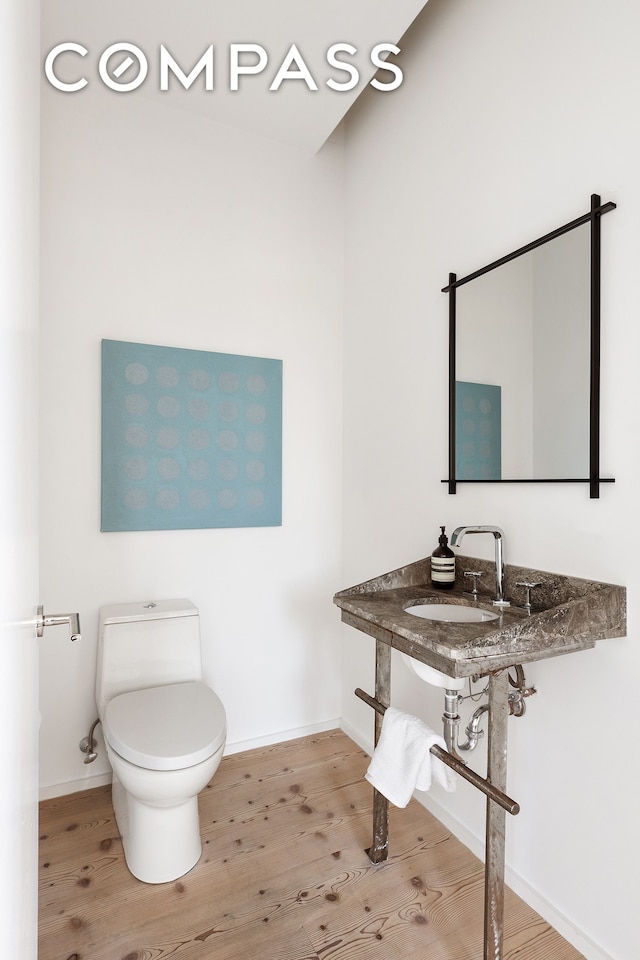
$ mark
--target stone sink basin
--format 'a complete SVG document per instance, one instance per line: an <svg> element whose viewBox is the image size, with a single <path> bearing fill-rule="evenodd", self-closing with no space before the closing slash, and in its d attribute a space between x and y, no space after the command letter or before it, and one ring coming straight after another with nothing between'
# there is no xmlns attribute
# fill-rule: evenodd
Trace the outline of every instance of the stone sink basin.
<svg viewBox="0 0 640 960"><path fill-rule="evenodd" d="M408 614L435 621L451 623L471 623L484 622L498 619L499 615L481 607L464 603L421 603L407 606L405 609Z"/></svg>
<svg viewBox="0 0 640 960"><path fill-rule="evenodd" d="M491 607L495 593L495 567L492 562L456 554L456 586L446 594L431 587L429 557L336 593L333 600L340 609L343 622L389 645L451 678L464 678L594 647L597 640L626 636L626 589L622 586L510 565L505 568L505 592L512 604L508 608ZM478 600L471 600L465 591L464 571L481 570ZM518 581L538 582L539 586L531 591L531 611L524 609L524 590L516 585ZM439 619L424 618L424 607L434 609ZM447 620L441 620L443 609L455 607L454 620L449 609Z"/></svg>
<svg viewBox="0 0 640 960"><path fill-rule="evenodd" d="M462 690L466 682L465 678L457 678L451 677L421 661L402 652L401 656L404 662L409 669L424 681L436 687L446 689Z"/></svg>

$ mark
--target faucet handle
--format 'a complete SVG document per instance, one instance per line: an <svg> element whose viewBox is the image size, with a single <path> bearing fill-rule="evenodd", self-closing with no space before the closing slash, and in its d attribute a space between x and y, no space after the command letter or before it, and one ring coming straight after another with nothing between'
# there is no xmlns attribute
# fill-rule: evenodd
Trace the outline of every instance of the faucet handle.
<svg viewBox="0 0 640 960"><path fill-rule="evenodd" d="M541 585L541 581L520 581L516 582L516 586L523 587L525 590L525 596L523 606L526 611L531 612L531 590Z"/></svg>
<svg viewBox="0 0 640 960"><path fill-rule="evenodd" d="M478 596L478 580L482 575L482 571L464 571L464 576L465 578L469 577L473 578L473 585L470 594L476 600Z"/></svg>

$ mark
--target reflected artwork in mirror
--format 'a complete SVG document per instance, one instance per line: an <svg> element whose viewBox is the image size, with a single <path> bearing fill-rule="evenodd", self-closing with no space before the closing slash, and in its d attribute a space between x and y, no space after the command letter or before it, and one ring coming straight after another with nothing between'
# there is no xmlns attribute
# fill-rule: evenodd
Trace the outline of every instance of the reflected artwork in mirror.
<svg viewBox="0 0 640 960"><path fill-rule="evenodd" d="M444 290L449 296L449 480L449 493L455 493L458 482L587 482L593 499L599 497L599 483L614 481L600 476L599 455L600 371L600 217L617 206L611 202L602 204L598 195L592 195L590 212L461 279L452 273Z"/></svg>

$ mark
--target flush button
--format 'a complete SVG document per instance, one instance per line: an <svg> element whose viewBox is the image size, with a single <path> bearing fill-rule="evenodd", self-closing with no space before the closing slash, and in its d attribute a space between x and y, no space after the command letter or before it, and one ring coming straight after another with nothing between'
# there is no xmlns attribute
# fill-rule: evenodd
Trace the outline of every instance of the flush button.
<svg viewBox="0 0 640 960"><path fill-rule="evenodd" d="M143 608L146 609L151 609L156 607L158 605L154 602L148 602L150 603L143 604Z"/></svg>

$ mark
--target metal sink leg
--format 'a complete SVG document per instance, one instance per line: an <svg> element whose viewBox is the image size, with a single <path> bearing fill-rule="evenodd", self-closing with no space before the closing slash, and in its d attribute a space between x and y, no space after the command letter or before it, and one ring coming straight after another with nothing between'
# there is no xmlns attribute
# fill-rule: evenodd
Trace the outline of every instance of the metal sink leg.
<svg viewBox="0 0 640 960"><path fill-rule="evenodd" d="M491 799L487 798L486 830L484 933L484 960L502 960L503 954L505 852L505 829L506 811ZM487 779L502 792L506 792L507 752L507 723L509 714L508 693L508 669L491 674L489 678L489 706Z"/></svg>

